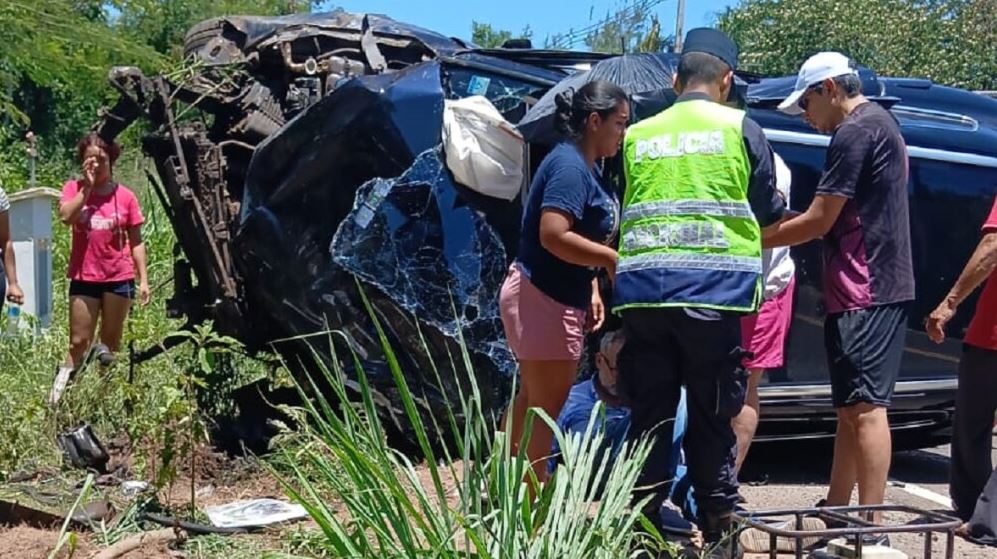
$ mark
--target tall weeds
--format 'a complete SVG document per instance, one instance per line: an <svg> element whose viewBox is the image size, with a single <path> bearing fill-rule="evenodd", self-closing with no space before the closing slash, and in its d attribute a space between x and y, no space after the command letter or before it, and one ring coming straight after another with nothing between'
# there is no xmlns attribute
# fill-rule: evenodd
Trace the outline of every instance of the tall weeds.
<svg viewBox="0 0 997 559"><path fill-rule="evenodd" d="M540 412L531 412L530 421L545 421L553 427L565 460L534 500L529 497L523 479L532 472L524 455L512 455L509 437L484 416L465 343L461 340L458 368L471 379L469 393L451 394L451 409L442 420L424 419L397 359L375 317L375 323L404 411L424 459L423 467L389 446L373 393L357 355L348 356L356 370L359 398L348 398L342 357L334 354L331 364L318 359L317 376L307 376L297 385L305 403L300 417L306 443L281 460L293 473L284 483L290 495L303 504L324 535L324 543L335 556L358 558L616 558L633 556L641 538L638 509L629 507L630 495L649 450L646 441L625 445L619 458L610 467L608 455L599 450L603 439L594 417L585 432L567 437L557 429L554 420ZM606 479L600 498L595 480ZM440 444L443 437L451 439L454 445ZM433 371L442 387L439 367Z"/></svg>

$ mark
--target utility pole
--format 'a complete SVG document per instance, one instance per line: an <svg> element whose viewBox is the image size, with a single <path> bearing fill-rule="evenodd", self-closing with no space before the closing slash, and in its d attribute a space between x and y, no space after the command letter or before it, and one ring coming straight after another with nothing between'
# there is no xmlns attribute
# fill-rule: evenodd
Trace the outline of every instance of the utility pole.
<svg viewBox="0 0 997 559"><path fill-rule="evenodd" d="M25 137L28 146L26 150L29 160L30 179L29 180L29 188L34 188L36 185L36 160L38 155L35 135L30 131L28 131Z"/></svg>
<svg viewBox="0 0 997 559"><path fill-rule="evenodd" d="M685 0L677 0L677 9L675 37L675 45L674 49L676 53L681 53L683 45L683 32L685 5Z"/></svg>

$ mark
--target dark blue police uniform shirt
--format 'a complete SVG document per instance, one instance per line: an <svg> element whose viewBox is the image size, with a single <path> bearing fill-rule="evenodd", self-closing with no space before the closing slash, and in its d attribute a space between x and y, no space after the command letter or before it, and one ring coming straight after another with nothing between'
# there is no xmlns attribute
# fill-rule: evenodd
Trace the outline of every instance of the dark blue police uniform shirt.
<svg viewBox="0 0 997 559"><path fill-rule="evenodd" d="M565 262L548 251L540 244L539 227L542 211L548 208L562 211L573 218L572 231L598 243L609 244L615 237L619 222L619 206L615 196L605 187L595 169L589 168L574 142L562 142L551 151L539 166L531 184L524 212L518 261L523 272L538 289L558 302L575 308L588 309L592 295L591 283L595 274L594 269Z"/></svg>

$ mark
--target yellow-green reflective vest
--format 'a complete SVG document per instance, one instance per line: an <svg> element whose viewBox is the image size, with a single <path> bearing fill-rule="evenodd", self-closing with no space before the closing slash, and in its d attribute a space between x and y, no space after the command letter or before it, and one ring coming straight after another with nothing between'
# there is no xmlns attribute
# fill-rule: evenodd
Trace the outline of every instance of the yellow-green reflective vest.
<svg viewBox="0 0 997 559"><path fill-rule="evenodd" d="M613 302L614 311L640 307L693 307L753 313L761 300L761 233L746 196L751 170L742 134L744 112L705 100L680 101L668 109L629 128L624 141L624 167L627 186L623 201L619 256Z"/></svg>

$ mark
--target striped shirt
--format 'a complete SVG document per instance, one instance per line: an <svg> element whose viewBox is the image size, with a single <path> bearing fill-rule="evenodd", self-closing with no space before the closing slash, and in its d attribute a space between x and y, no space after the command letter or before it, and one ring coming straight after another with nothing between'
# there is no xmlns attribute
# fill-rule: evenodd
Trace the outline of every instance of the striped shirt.
<svg viewBox="0 0 997 559"><path fill-rule="evenodd" d="M9 211L10 207L10 203L8 198L5 192L1 186L0 188L0 213Z"/></svg>

